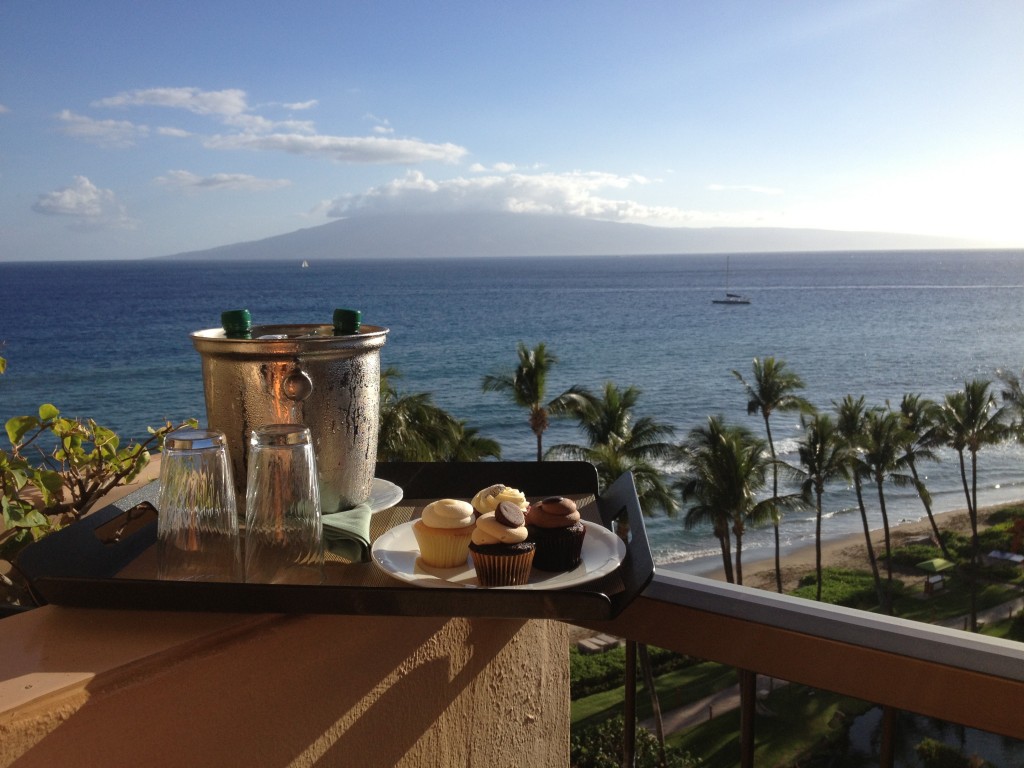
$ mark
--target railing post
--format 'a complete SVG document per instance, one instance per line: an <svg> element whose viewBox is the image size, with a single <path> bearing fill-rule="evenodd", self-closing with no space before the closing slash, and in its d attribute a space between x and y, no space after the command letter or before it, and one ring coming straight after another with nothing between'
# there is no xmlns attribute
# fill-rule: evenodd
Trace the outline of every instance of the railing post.
<svg viewBox="0 0 1024 768"><path fill-rule="evenodd" d="M754 768L754 760L755 734L754 721L756 710L756 672L741 669L737 671L739 675L740 699L740 762L741 768Z"/></svg>
<svg viewBox="0 0 1024 768"><path fill-rule="evenodd" d="M627 640L625 647L625 671L623 749L623 755L622 768L634 768L635 763L637 717L636 699L637 695L637 641Z"/></svg>
<svg viewBox="0 0 1024 768"><path fill-rule="evenodd" d="M890 706L882 706L882 722L879 761L880 768L893 768L894 764L895 754L896 728L899 710Z"/></svg>

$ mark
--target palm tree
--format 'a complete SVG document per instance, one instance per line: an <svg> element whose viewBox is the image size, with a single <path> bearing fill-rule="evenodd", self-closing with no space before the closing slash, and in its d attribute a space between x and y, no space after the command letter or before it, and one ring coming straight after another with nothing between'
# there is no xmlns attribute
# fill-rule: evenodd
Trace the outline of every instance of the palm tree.
<svg viewBox="0 0 1024 768"><path fill-rule="evenodd" d="M600 399L591 395L577 397L565 408L577 418L579 427L587 438L587 445L560 444L551 448L546 454L553 457L588 461L596 466L602 489L606 488L625 471L632 471L637 489L638 499L645 514L660 510L671 516L678 512L678 503L657 464L675 457L677 449L668 439L674 436L674 429L645 416L637 418L634 414L642 391L632 386L622 389L612 382L606 382Z"/></svg>
<svg viewBox="0 0 1024 768"><path fill-rule="evenodd" d="M474 461L489 457L500 458L500 446L494 441L479 437L474 429L470 428L433 403L430 393L400 394L392 382L402 375L393 367L382 371L380 390L380 417L377 454L377 461L452 461L457 460Z"/></svg>
<svg viewBox="0 0 1024 768"><path fill-rule="evenodd" d="M1024 385L1020 376L1009 371L997 370L997 376L1004 386L1001 392L1002 401L1005 405L1008 428L1008 434L1019 442L1024 442Z"/></svg>
<svg viewBox="0 0 1024 768"><path fill-rule="evenodd" d="M904 446L904 456L918 494L924 507L936 540L945 558L950 560L950 555L937 524L931 508L931 497L917 470L917 461L922 460L938 461L934 450L940 443L937 420L938 416L938 404L918 394L907 393L902 397L900 411L911 440Z"/></svg>
<svg viewBox="0 0 1024 768"><path fill-rule="evenodd" d="M912 439L912 435L904 428L901 415L888 409L873 408L866 412L864 426L863 460L869 469L870 476L876 486L883 525L887 572L886 599L882 607L887 614L892 614L893 563L891 543L891 534L883 486L887 480L898 486L910 484L912 479L900 471L907 465L903 447Z"/></svg>
<svg viewBox="0 0 1024 768"><path fill-rule="evenodd" d="M738 371L732 370L733 375L744 385L748 396L747 411L749 415L760 413L763 419L772 462L772 495L778 497L778 468L770 421L772 412L798 411L806 414L814 410L811 403L794 393L805 385L798 375L787 370L785 362L769 356L763 359L755 358L752 365L753 381L749 384ZM781 548L779 527L780 517L777 509L773 509L772 516L774 531L776 584L778 593L782 592L780 553Z"/></svg>
<svg viewBox="0 0 1024 768"><path fill-rule="evenodd" d="M861 517L867 553L880 606L885 604L885 594L875 553L863 495L863 478L868 475L869 469L862 458L864 438L866 409L864 396L855 399L849 394L842 401L833 403L837 417L837 431L844 445L848 475L852 480Z"/></svg>
<svg viewBox="0 0 1024 768"><path fill-rule="evenodd" d="M463 420L453 420L452 431L446 454L440 460L452 462L479 462L488 458L501 459L501 448L499 443L492 439L480 436L476 428L468 427Z"/></svg>
<svg viewBox="0 0 1024 768"><path fill-rule="evenodd" d="M768 473L773 462L768 457L764 442L756 438L745 427L725 425L720 417L710 417L706 426L692 429L681 449L688 468L675 486L681 491L684 504L694 500L683 522L688 529L709 522L721 548L727 581L742 585L742 544L747 524L758 524L771 519L773 510L781 506L792 507L801 503L797 496L772 496L758 501L758 495L766 490ZM730 561L730 531L735 542L734 567Z"/></svg>
<svg viewBox="0 0 1024 768"><path fill-rule="evenodd" d="M556 356L548 350L543 341L531 350L521 341L517 345L518 365L514 370L483 376L482 387L484 392L507 392L517 406L529 409L529 425L536 437L537 461L543 460L542 437L549 425L550 415L564 415L570 408L581 406L588 397L586 390L574 386L548 403L544 403L548 373L557 360Z"/></svg>
<svg viewBox="0 0 1024 768"><path fill-rule="evenodd" d="M977 499L977 456L982 447L1004 441L1011 433L1011 427L1005 423L1006 407L997 407L994 394L990 390L991 382L979 378L965 383L964 389L946 396L939 410L940 434L945 443L957 452L962 483L967 504L972 533L971 540L971 603L970 620L972 632L977 630L976 582L975 577L979 562L978 514ZM971 463L971 479L968 485L965 453L969 454Z"/></svg>
<svg viewBox="0 0 1024 768"><path fill-rule="evenodd" d="M730 526L731 519L733 486L730 476L732 469L725 448L727 438L725 425L720 417L709 417L706 427L693 428L680 449L687 464L687 470L675 485L681 492L683 504L694 500L685 515L684 524L687 531L706 524L711 526L713 534L719 542L726 579L729 583L736 583L732 565Z"/></svg>
<svg viewBox="0 0 1024 768"><path fill-rule="evenodd" d="M804 470L804 481L801 486L801 491L805 499L809 501L813 493L816 510L816 555L817 601L822 600L822 557L821 540L822 518L822 498L827 484L837 478L847 476L849 464L846 447L831 417L826 414L815 414L810 421L802 421L805 431L798 448L800 462Z"/></svg>

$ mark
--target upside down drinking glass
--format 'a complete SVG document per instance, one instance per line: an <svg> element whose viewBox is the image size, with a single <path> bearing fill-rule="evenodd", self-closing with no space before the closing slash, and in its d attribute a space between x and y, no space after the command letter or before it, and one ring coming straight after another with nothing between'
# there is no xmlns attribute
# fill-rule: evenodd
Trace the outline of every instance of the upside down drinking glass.
<svg viewBox="0 0 1024 768"><path fill-rule="evenodd" d="M245 581L253 583L293 583L316 584L323 580L324 552L322 534L321 508L315 456L309 428L296 424L276 424L254 430L250 443L246 494Z"/></svg>
<svg viewBox="0 0 1024 768"><path fill-rule="evenodd" d="M167 435L161 458L157 547L158 577L162 579L214 581L241 581L242 575L236 499L224 434L218 431L185 429Z"/></svg>

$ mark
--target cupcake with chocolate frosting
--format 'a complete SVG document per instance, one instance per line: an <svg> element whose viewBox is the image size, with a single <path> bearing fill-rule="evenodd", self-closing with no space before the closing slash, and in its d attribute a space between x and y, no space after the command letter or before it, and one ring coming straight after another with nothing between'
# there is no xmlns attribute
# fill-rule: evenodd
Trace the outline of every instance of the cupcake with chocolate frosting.
<svg viewBox="0 0 1024 768"><path fill-rule="evenodd" d="M525 516L523 511L516 503L505 501L498 504L495 511L481 515L477 520L469 547L479 583L485 587L513 586L527 583L534 557L535 545L527 540L528 534L525 525Z"/></svg>
<svg viewBox="0 0 1024 768"><path fill-rule="evenodd" d="M536 551L533 565L540 570L558 572L570 571L580 564L583 543L586 529L576 505L572 499L558 496L553 496L533 504L528 508L527 519L528 539L536 544Z"/></svg>

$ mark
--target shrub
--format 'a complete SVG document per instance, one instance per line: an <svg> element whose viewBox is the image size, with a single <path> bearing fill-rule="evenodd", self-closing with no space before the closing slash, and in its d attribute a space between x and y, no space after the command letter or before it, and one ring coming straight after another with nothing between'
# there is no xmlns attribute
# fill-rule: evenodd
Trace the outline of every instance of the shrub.
<svg viewBox="0 0 1024 768"><path fill-rule="evenodd" d="M625 665L625 648L619 647L602 653L584 654L573 648L570 652L570 677L571 699L574 700L620 686L624 684ZM649 647L649 654L654 676L695 664L693 659L664 649Z"/></svg>
<svg viewBox="0 0 1024 768"><path fill-rule="evenodd" d="M859 609L869 610L877 606L878 599L872 574L868 571L833 568L824 568L822 582L822 601L830 604ZM816 576L812 573L802 578L793 594L799 597L812 600L816 600ZM902 582L894 579L893 586L894 597L903 592L904 586Z"/></svg>
<svg viewBox="0 0 1024 768"><path fill-rule="evenodd" d="M978 758L970 758L964 755L962 751L933 739L926 738L915 747L915 751L922 764L923 768L983 768L991 764Z"/></svg>
<svg viewBox="0 0 1024 768"><path fill-rule="evenodd" d="M571 737L570 748L570 768L618 768L622 764L624 721L621 715L594 726L583 729ZM646 729L638 728L636 734L635 767L640 768L655 768L660 765L657 738ZM665 764L667 768L696 768L702 764L700 760L679 749L667 749Z"/></svg>
<svg viewBox="0 0 1024 768"><path fill-rule="evenodd" d="M928 544L911 544L894 548L892 552L892 557L894 565L910 568L914 568L918 563L942 556L941 548ZM884 561L884 554L879 559Z"/></svg>

